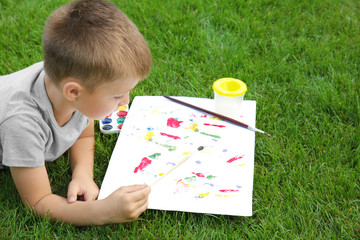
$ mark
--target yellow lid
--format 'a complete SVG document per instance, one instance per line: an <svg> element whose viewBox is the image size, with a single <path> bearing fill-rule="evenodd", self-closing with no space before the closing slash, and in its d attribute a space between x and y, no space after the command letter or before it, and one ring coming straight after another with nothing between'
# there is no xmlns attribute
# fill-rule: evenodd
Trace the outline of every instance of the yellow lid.
<svg viewBox="0 0 360 240"><path fill-rule="evenodd" d="M240 96L246 93L247 89L246 84L240 80L232 78L222 78L214 82L213 87L212 87L215 92L221 95L231 97Z"/></svg>

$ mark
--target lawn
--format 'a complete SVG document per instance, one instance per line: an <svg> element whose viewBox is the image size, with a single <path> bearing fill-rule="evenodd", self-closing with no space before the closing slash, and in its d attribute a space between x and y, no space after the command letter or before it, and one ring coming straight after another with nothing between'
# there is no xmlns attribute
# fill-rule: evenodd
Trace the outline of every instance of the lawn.
<svg viewBox="0 0 360 240"><path fill-rule="evenodd" d="M190 96L208 98L213 98L211 86L215 80L224 77L234 77L244 81L248 88L245 99L257 101L257 127L273 135L271 138L256 134L253 200L253 217L241 217L147 210L139 219L131 223L100 226L77 227L40 218L26 210L17 194L8 169L0 171L0 238L29 239L246 239L360 239L360 84L359 80L360 52L360 0L224 0L220 1L200 0L180 0L158 1L151 0L125 1L115 0L116 4L133 20L146 39L152 52L154 65L150 76L132 91L131 96L156 95ZM49 13L67 1L54 0L28 1L0 0L0 75L11 73L42 60L41 34ZM104 135L96 128L96 161L94 170L96 183L100 186L118 135ZM67 154L47 166L54 193L65 196L70 178Z"/></svg>

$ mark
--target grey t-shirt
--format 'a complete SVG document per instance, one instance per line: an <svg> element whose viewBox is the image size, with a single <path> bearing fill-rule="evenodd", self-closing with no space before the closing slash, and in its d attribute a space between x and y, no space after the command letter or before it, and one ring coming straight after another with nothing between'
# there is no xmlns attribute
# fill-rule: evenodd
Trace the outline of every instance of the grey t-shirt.
<svg viewBox="0 0 360 240"><path fill-rule="evenodd" d="M43 165L47 161L53 161L60 156L75 143L82 132L89 124L87 117L76 111L68 123L61 127L57 123L53 113L52 106L45 89L45 74L42 61L20 71L0 77L0 168L4 166L27 167L38 167Z"/></svg>

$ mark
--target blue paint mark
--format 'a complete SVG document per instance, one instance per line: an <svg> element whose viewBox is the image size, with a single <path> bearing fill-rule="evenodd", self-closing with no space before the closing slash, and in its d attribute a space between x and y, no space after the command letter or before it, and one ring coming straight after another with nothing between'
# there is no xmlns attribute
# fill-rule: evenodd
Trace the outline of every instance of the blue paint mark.
<svg viewBox="0 0 360 240"><path fill-rule="evenodd" d="M170 165L175 166L177 164L170 162L168 162L167 165Z"/></svg>
<svg viewBox="0 0 360 240"><path fill-rule="evenodd" d="M242 188L242 186L238 185L235 186L238 188Z"/></svg>
<svg viewBox="0 0 360 240"><path fill-rule="evenodd" d="M211 185L209 186L214 187L214 184L210 183L206 183L203 185Z"/></svg>
<svg viewBox="0 0 360 240"><path fill-rule="evenodd" d="M201 164L201 161L197 161L194 163Z"/></svg>

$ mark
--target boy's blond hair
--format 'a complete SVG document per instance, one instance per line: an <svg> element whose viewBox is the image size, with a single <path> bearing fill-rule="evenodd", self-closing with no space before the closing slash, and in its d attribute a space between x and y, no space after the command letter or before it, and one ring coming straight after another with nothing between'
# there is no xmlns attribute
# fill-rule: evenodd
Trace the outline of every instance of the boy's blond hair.
<svg viewBox="0 0 360 240"><path fill-rule="evenodd" d="M152 63L150 50L143 37L133 22L112 3L104 0L80 0L71 2L56 10L51 14L47 22L42 39L44 51L44 65L45 71L49 78L57 84L65 78L70 77L80 79L87 88L91 91L103 83L121 79L135 79L140 80L145 78L149 74Z"/></svg>

